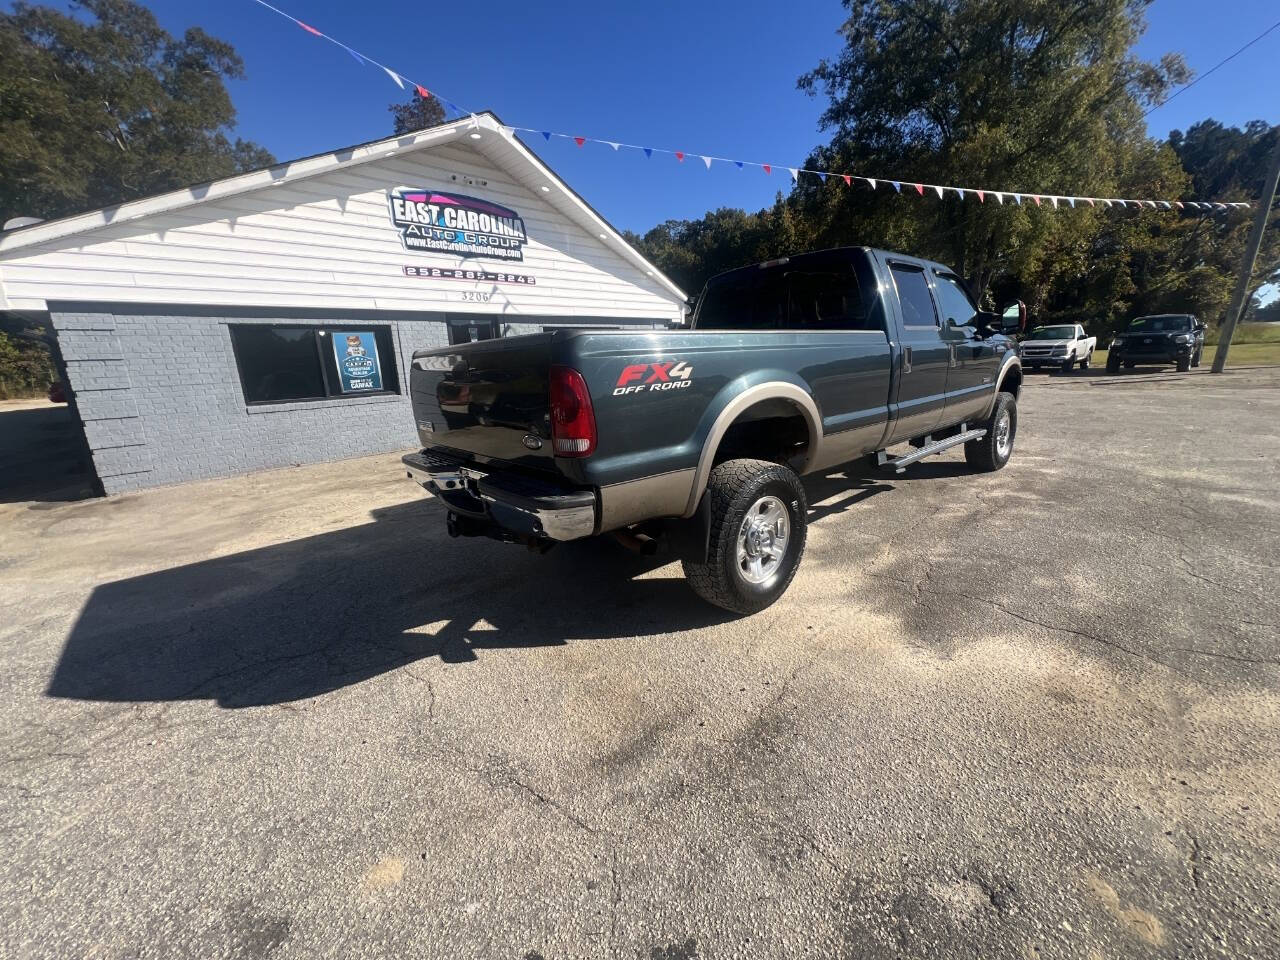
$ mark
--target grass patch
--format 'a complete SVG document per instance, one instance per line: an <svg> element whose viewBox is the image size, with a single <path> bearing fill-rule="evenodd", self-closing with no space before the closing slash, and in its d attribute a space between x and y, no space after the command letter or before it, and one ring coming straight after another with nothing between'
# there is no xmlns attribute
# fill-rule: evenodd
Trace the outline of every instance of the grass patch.
<svg viewBox="0 0 1280 960"><path fill-rule="evenodd" d="M1236 346L1244 344L1280 344L1280 324L1266 324L1249 323L1237 325L1232 341L1233 353ZM1206 335L1205 343L1216 345L1219 341L1219 328L1213 327L1205 331Z"/></svg>
<svg viewBox="0 0 1280 960"><path fill-rule="evenodd" d="M1227 363L1228 368L1243 366L1280 366L1280 338L1271 341L1255 342L1243 342L1234 337ZM1211 367L1217 344L1206 343L1202 355L1201 370ZM1108 351L1104 349L1096 349L1091 362L1094 367L1105 367ZM1173 363L1163 365L1173 369Z"/></svg>

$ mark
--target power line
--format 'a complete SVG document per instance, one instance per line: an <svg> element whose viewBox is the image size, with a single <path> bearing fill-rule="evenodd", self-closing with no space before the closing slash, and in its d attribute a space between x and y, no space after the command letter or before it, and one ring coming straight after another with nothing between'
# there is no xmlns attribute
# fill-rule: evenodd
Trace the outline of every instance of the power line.
<svg viewBox="0 0 1280 960"><path fill-rule="evenodd" d="M1172 100L1212 74L1269 34L1280 27L1279 20L1247 43L1205 72L1181 87L1159 104L1150 108L1143 114L1144 118L1153 112L1165 106Z"/></svg>

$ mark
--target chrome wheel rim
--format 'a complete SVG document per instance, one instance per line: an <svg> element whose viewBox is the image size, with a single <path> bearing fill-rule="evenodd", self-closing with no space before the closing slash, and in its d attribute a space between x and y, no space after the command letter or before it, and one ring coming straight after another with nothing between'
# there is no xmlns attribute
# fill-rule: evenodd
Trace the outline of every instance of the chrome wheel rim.
<svg viewBox="0 0 1280 960"><path fill-rule="evenodd" d="M783 502L775 496L765 496L758 499L745 514L737 539L736 558L739 572L746 581L755 584L764 582L778 572L786 552L790 537L790 522L788 512Z"/></svg>
<svg viewBox="0 0 1280 960"><path fill-rule="evenodd" d="M1011 417L1007 411L1002 413L995 426L995 444L997 453L1002 457L1008 456L1012 443L1012 434Z"/></svg>

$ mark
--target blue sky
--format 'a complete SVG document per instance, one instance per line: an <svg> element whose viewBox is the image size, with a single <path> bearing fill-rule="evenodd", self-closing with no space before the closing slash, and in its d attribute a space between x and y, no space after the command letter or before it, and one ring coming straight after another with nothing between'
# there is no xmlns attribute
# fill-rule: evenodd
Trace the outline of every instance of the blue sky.
<svg viewBox="0 0 1280 960"><path fill-rule="evenodd" d="M796 90L796 77L839 49L843 7L835 0L707 0L629 4L571 1L539 4L493 0L485 4L409 3L400 0L271 0L277 6L471 109L494 109L507 123L700 153L797 166L822 136L816 125L823 103ZM165 27L177 34L193 23L232 43L244 58L247 78L232 85L241 135L263 144L281 159L294 158L390 134L389 103L403 96L386 76L247 0L146 0ZM709 173L700 161L611 151L604 146L525 140L616 226L642 231L666 218L690 218L722 205L759 209L789 187L788 175L715 165ZM1183 53L1192 67L1202 72L1280 18L1275 0L1157 0L1148 11L1149 28L1138 49L1150 59L1170 50ZM1150 116L1151 131L1160 135L1209 116L1237 126L1254 117L1280 123L1274 68L1280 49L1279 29L1219 71Z"/></svg>

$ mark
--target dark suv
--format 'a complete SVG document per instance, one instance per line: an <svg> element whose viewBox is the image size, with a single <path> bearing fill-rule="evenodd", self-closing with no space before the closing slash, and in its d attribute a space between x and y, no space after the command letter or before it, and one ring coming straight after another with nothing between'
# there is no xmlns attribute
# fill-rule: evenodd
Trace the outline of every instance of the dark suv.
<svg viewBox="0 0 1280 960"><path fill-rule="evenodd" d="M1117 373L1122 365L1127 369L1139 364L1175 363L1178 371L1183 372L1199 366L1203 349L1205 325L1192 315L1182 314L1167 314L1137 318L1129 326L1115 336L1110 345L1106 366L1108 373Z"/></svg>

